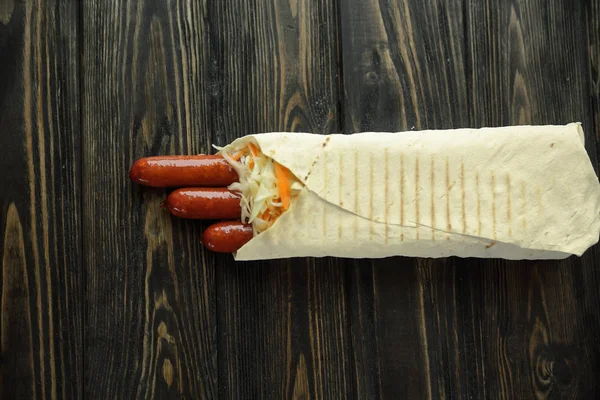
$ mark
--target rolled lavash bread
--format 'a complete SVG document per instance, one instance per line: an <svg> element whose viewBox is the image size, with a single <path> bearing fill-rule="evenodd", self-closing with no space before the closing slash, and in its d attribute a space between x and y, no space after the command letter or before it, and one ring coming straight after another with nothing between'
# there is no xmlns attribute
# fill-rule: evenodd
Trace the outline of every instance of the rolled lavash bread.
<svg viewBox="0 0 600 400"><path fill-rule="evenodd" d="M437 257L449 256L510 259L559 259L582 254L598 241L600 229L600 184L584 146L584 134L579 122L562 126L518 126L495 128L415 131L396 133L371 132L348 135L323 135L279 132L249 135L236 140L221 150L226 152L244 147L250 140L259 145L263 153L288 169L305 185L290 206L268 229L257 235L234 254L235 260L250 260L301 257L381 258L390 256Z"/></svg>

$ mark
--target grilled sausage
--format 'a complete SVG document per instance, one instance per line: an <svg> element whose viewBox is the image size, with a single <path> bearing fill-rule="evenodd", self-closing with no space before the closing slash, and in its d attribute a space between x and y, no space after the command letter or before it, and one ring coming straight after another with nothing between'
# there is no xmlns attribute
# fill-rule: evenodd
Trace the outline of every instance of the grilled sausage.
<svg viewBox="0 0 600 400"><path fill-rule="evenodd" d="M193 186L216 187L225 187L238 180L237 174L221 155L195 155L193 156L159 156L143 158L136 161L130 169L129 176L132 181L144 185L154 187L178 187Z"/></svg>
<svg viewBox="0 0 600 400"><path fill-rule="evenodd" d="M181 218L196 219L239 219L241 215L240 198L239 193L228 190L224 188L182 188L174 191L169 195L165 203L169 211L174 215Z"/></svg>
<svg viewBox="0 0 600 400"><path fill-rule="evenodd" d="M241 222L219 222L208 227L204 232L202 238L202 243L210 250L214 252L232 253L237 251L246 243L252 239L253 235L252 226Z"/></svg>

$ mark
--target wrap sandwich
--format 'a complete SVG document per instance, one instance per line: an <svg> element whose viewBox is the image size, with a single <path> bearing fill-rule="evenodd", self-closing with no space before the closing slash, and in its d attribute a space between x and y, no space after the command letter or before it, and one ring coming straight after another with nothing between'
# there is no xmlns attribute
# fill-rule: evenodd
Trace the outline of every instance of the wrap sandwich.
<svg viewBox="0 0 600 400"><path fill-rule="evenodd" d="M413 131L399 133L369 132L349 135L278 132L247 135L218 150L237 172L240 180L229 187L241 193L242 221L253 225L254 237L234 254L235 260L247 260L301 257L381 258L390 256L435 257L449 256L515 259L561 259L573 255L579 256L598 241L600 230L600 184L584 146L584 134L579 122L562 126L522 126L495 128Z"/></svg>

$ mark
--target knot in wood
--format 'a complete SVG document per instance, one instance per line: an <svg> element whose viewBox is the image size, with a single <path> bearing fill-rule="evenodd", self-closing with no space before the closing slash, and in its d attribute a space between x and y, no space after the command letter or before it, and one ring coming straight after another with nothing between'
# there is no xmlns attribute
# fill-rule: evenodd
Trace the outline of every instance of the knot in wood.
<svg viewBox="0 0 600 400"><path fill-rule="evenodd" d="M379 79L379 77L377 73L373 71L369 71L365 76L365 79L366 83L370 84L374 84L378 83Z"/></svg>

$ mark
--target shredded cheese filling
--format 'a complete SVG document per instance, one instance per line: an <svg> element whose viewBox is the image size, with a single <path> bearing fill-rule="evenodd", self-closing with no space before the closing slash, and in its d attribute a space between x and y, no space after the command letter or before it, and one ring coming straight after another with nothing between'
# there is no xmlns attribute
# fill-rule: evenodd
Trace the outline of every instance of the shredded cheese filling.
<svg viewBox="0 0 600 400"><path fill-rule="evenodd" d="M255 236L270 227L282 213L286 211L304 185L285 167L263 154L255 143L250 142L247 146L241 149L237 149L232 153L223 152L217 147L220 153L238 174L240 180L228 186L229 190L236 191L241 194L241 221L252 225Z"/></svg>

